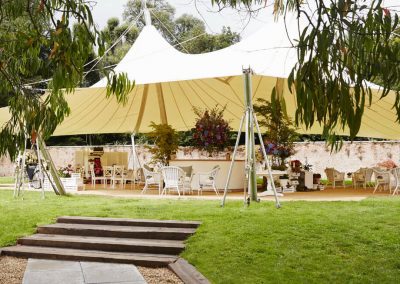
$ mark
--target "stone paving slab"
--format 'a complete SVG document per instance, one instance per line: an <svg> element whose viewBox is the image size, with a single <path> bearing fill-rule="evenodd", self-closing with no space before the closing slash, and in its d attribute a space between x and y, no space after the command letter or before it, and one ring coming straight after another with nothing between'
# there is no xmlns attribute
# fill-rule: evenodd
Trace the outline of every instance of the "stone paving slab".
<svg viewBox="0 0 400 284"><path fill-rule="evenodd" d="M37 259L29 259L23 280L23 284L108 284L146 284L145 280L138 270L135 265L123 264L102 263L90 262L66 261Z"/></svg>
<svg viewBox="0 0 400 284"><path fill-rule="evenodd" d="M134 265L124 264L114 264L110 263L108 264L92 262L81 262L81 265L85 282L85 283L89 284L106 283L127 282L132 283L142 284L146 283L143 277L138 270Z"/></svg>

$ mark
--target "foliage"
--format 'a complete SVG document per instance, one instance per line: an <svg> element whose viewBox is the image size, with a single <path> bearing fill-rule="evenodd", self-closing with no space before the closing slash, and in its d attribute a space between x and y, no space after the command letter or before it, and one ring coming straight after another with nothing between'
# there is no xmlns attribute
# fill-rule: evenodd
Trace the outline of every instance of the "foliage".
<svg viewBox="0 0 400 284"><path fill-rule="evenodd" d="M249 208L243 208L243 201L230 200L224 208L219 208L217 201L116 198L76 195L68 197L57 197L49 193L44 200L40 199L40 194L35 192L26 192L23 200L15 200L12 196L12 191L0 190L0 227L8 229L0 231L0 247L16 244L17 238L35 233L37 226L52 223L60 216L96 216L121 218L177 220L197 220L203 222L194 235L188 239L182 257L186 259L213 283L379 283L397 283L400 276L400 252L398 248L400 219L392 216L397 216L400 204L400 198L371 198L358 202L311 202L297 201L283 202L283 209L276 210L272 202L253 203ZM29 212L29 218L25 214L20 212Z"/></svg>
<svg viewBox="0 0 400 284"><path fill-rule="evenodd" d="M22 0L20 1L2 1L0 8L0 83L0 93L7 94L11 119L0 130L0 155L8 152L11 158L15 158L18 151L22 149L26 138L33 132L38 132L45 138L49 137L53 132L58 124L62 122L65 116L69 114L69 109L64 95L73 92L75 86L82 82L84 75L84 66L93 50L93 45L97 44L100 57L104 52L104 37L95 27L88 2L84 0L32 1ZM125 102L127 94L133 86L124 74L116 75L110 72L108 79L107 97L114 94L119 102ZM46 96L42 96L42 91L31 87L29 79L38 76L50 79ZM78 24L71 28L72 21Z"/></svg>
<svg viewBox="0 0 400 284"><path fill-rule="evenodd" d="M399 61L400 45L391 43L395 36L394 32L399 29L399 18L395 7L385 6L385 2L381 0L313 0L309 1L295 0L273 0L275 17L278 17L292 12L296 13L299 27L298 40L292 42L297 49L298 62L294 67L288 79L288 86L296 95L297 108L295 120L296 124L301 123L310 128L316 122L323 126L323 135L332 145L339 146L337 132L346 128L350 129L350 138L354 139L359 131L364 109L370 105L374 96L367 81L381 80L382 87L380 97L388 96L390 90L400 85L400 66ZM238 7L242 5L251 10L259 5L264 4L264 0L251 1L247 0L215 0L217 4ZM395 94L396 99L394 106L400 119L400 94L397 90Z"/></svg>
<svg viewBox="0 0 400 284"><path fill-rule="evenodd" d="M193 110L197 117L196 121L195 126L192 130L193 134L193 140L194 146L202 150L206 150L209 154L219 151L223 151L226 147L230 145L230 134L231 128L228 121L223 118L223 114L226 107L220 108L216 106L209 110L203 110L199 108L194 108Z"/></svg>
<svg viewBox="0 0 400 284"><path fill-rule="evenodd" d="M284 163L285 159L294 154L294 143L299 137L294 127L291 119L285 113L283 104L275 101L270 102L260 98L254 106L254 110L259 118L259 124L266 129L264 145L267 155L271 155L279 159L274 159L273 164L281 169L285 168Z"/></svg>
<svg viewBox="0 0 400 284"><path fill-rule="evenodd" d="M153 154L153 158L152 158L154 162L158 162L164 165L169 165L169 161L171 160L171 155L175 153L178 149L179 143L179 136L177 132L170 125L166 124L156 124L152 121L150 126L153 128L153 132L148 133L148 137L154 139L154 147L148 147L151 154Z"/></svg>

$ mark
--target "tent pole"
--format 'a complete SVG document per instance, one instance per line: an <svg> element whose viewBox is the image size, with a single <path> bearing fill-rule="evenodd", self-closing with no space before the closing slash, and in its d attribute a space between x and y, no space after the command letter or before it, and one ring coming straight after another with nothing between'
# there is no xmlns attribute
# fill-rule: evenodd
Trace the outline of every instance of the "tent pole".
<svg viewBox="0 0 400 284"><path fill-rule="evenodd" d="M252 70L249 68L243 70L244 84L245 105L246 109L246 158L247 160L246 167L248 167L248 183L249 193L252 201L258 201L257 196L257 185L256 174L255 161L256 163L255 154L255 145L254 126L252 100L252 84L251 80Z"/></svg>
<svg viewBox="0 0 400 284"><path fill-rule="evenodd" d="M36 140L36 146L38 162L39 170L39 176L41 187L42 199L45 199L44 184L44 179L43 166L40 153L39 142L39 137L37 137Z"/></svg>
<svg viewBox="0 0 400 284"><path fill-rule="evenodd" d="M245 112L242 116L240 123L234 150L232 157L232 158L229 169L227 180L225 185L223 198L221 202L221 206L222 208L225 204L226 196L227 196L228 188L232 172L233 167L235 160L237 151L239 144L240 139L242 131L243 124L245 117Z"/></svg>
<svg viewBox="0 0 400 284"><path fill-rule="evenodd" d="M57 196L58 195L66 195L66 192L64 187L58 174L58 172L49 152L47 151L45 142L41 138L38 134L37 140L38 146L41 151L44 158L49 168L49 170L50 174L53 179L55 187L56 188L52 187Z"/></svg>
<svg viewBox="0 0 400 284"><path fill-rule="evenodd" d="M141 166L139 159L137 155L136 149L135 138L135 133L134 131L131 135L132 147L133 165L134 177L136 180L136 160L140 170ZM135 182L134 183L135 185Z"/></svg>
<svg viewBox="0 0 400 284"><path fill-rule="evenodd" d="M270 178L273 191L275 199L276 206L277 208L281 208L281 207L276 190L274 179L273 179L271 166L267 156L264 143L262 137L258 122L258 121L254 113L253 114L255 123L259 138L262 151L265 163L266 163L269 175L269 179Z"/></svg>
<svg viewBox="0 0 400 284"><path fill-rule="evenodd" d="M25 185L24 183L25 179L26 169L25 170L26 156L26 151L27 143L26 139L25 139L23 152L19 151L16 168L15 173L15 183L14 194L14 198L19 197L21 192L21 188L22 186L24 190Z"/></svg>

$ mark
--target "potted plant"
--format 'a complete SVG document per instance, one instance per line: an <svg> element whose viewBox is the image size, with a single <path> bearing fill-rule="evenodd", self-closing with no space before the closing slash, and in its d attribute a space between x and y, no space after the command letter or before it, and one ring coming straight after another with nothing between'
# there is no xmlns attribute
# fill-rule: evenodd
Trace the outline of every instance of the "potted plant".
<svg viewBox="0 0 400 284"><path fill-rule="evenodd" d="M225 107L221 108L221 109L216 106L209 110L205 110L198 108L194 108L193 110L197 117L196 120L195 126L192 130L192 134L194 146L198 149L207 151L210 157L214 153L220 151L224 151L230 144L230 134L231 128L228 121L223 118L223 114L225 110ZM226 159L230 159L227 156Z"/></svg>
<svg viewBox="0 0 400 284"><path fill-rule="evenodd" d="M169 165L169 161L171 160L172 155L174 155L178 149L179 143L179 136L176 130L171 127L170 125L166 124L156 124L152 121L150 126L154 130L148 134L149 138L154 139L154 147L149 147L149 151L153 156L152 160L155 164L160 163L165 166Z"/></svg>
<svg viewBox="0 0 400 284"><path fill-rule="evenodd" d="M264 144L265 146L266 154L269 155L271 160L273 169L286 170L285 160L289 157L294 154L294 142L299 138L295 128L293 126L293 121L286 115L283 105L279 100L274 99L270 102L264 99L258 99L256 105L254 105L254 110L259 118L259 124L266 129Z"/></svg>
<svg viewBox="0 0 400 284"><path fill-rule="evenodd" d="M32 180L34 173L38 163L38 161L37 157L34 152L28 151L27 150L25 157L25 161L26 169L28 176L29 180Z"/></svg>

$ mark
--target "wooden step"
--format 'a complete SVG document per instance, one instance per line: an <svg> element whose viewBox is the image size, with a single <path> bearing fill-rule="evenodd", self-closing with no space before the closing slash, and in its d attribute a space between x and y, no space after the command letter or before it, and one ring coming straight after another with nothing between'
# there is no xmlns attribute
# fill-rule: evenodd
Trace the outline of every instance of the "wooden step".
<svg viewBox="0 0 400 284"><path fill-rule="evenodd" d="M58 223L88 224L99 225L106 225L129 226L157 227L180 228L196 228L202 223L197 221L187 221L165 220L151 220L139 219L117 218L104 218L92 217L70 216L63 216L56 219Z"/></svg>
<svg viewBox="0 0 400 284"><path fill-rule="evenodd" d="M210 284L210 282L198 271L197 271L195 267L190 264L185 260L181 258L178 258L176 262L171 263L167 266L185 283L198 284Z"/></svg>
<svg viewBox="0 0 400 284"><path fill-rule="evenodd" d="M195 233L195 229L191 228L169 228L151 227L129 226L96 225L84 224L55 223L57 224L46 225L38 227L38 233L43 234L75 235L86 236L111 237L118 238L139 238L154 239L177 240L184 240L191 235Z"/></svg>
<svg viewBox="0 0 400 284"><path fill-rule="evenodd" d="M31 236L21 238L17 241L19 245L50 247L67 248L76 249L97 250L119 252L157 253L162 254L170 254L177 255L181 253L185 246L182 241L170 240L148 239L111 238L86 236L62 235L40 234L36 234Z"/></svg>
<svg viewBox="0 0 400 284"><path fill-rule="evenodd" d="M115 252L109 252L90 250L67 249L63 248L55 248L32 246L23 246L19 246L7 247L2 249L2 255L26 258L57 259L58 260L87 261L100 262L123 263L154 267L164 267L177 260L177 256L158 254L131 253Z"/></svg>

